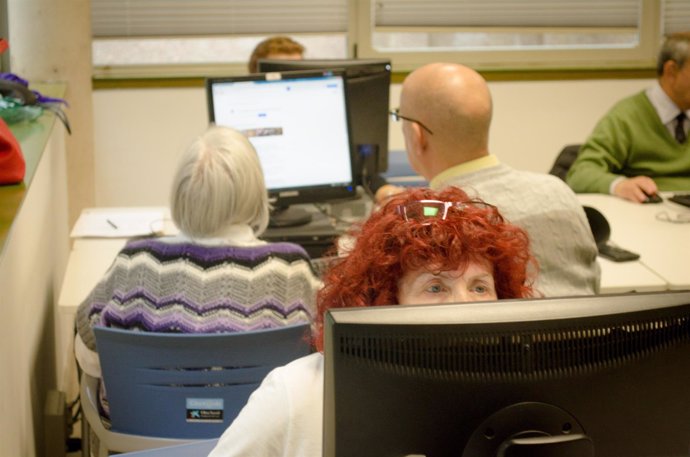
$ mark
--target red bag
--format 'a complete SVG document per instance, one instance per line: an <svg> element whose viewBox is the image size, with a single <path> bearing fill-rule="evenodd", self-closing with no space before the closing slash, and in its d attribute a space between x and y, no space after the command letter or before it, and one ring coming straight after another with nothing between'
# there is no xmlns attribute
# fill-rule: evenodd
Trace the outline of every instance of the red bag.
<svg viewBox="0 0 690 457"><path fill-rule="evenodd" d="M20 182L24 179L25 173L25 161L19 144L7 125L4 120L0 119L0 184L15 184Z"/></svg>

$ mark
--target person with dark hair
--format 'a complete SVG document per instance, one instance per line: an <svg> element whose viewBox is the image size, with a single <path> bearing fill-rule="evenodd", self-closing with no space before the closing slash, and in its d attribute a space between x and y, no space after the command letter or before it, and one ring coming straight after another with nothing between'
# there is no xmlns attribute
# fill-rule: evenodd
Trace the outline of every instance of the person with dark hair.
<svg viewBox="0 0 690 457"><path fill-rule="evenodd" d="M690 109L690 32L670 34L665 40L658 55L657 70L657 80L650 88L620 101L598 122L590 136L582 146L566 177L567 183L577 192L601 193L610 194L638 203L650 201L658 191L690 191L690 142L688 136Z"/></svg>
<svg viewBox="0 0 690 457"><path fill-rule="evenodd" d="M180 231L180 235L130 240L118 254L108 271L78 308L76 322L75 354L80 367L92 377L100 378L100 367L93 327L100 326L151 332L176 333L210 333L247 331L273 328L301 323L311 323L315 313L316 292L321 286L305 250L294 243L268 243L257 238L268 225L269 204L260 162L254 148L243 134L230 128L212 126L190 145L179 160L170 195L172 220ZM107 417L107 402L101 401L103 412Z"/></svg>
<svg viewBox="0 0 690 457"><path fill-rule="evenodd" d="M278 35L267 38L259 43L252 52L248 65L249 73L258 73L259 59L271 59L302 60L306 51L306 47L287 36ZM389 197L395 193L400 192L402 188L388 183L384 176L379 174L370 177L370 181L366 187L371 190L374 200L378 203L382 203Z"/></svg>
<svg viewBox="0 0 690 457"><path fill-rule="evenodd" d="M529 251L529 238L523 230L505 221L496 208L476 199L471 199L459 188L450 187L441 191L422 189L409 190L395 195L360 226L353 227L348 235L354 238L354 245L347 255L337 258L325 273L324 286L317 295L318 310L313 333L314 346L323 352L323 324L326 311L332 308L340 308L397 305L430 305L438 303L480 301L537 296L532 287L532 278L538 268ZM249 456L322 456L323 394L323 353L317 352L272 371L250 398L244 409L221 437L210 457Z"/></svg>
<svg viewBox="0 0 690 457"><path fill-rule="evenodd" d="M278 35L267 38L259 43L254 49L250 57L248 68L250 73L254 73L258 72L258 61L261 59L275 59L298 60L303 59L305 47L301 44L287 36Z"/></svg>

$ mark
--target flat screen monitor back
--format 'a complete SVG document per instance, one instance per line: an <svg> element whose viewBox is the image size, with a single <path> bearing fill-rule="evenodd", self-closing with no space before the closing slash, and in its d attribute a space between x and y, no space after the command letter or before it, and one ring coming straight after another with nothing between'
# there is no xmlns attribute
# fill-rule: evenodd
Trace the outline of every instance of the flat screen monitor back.
<svg viewBox="0 0 690 457"><path fill-rule="evenodd" d="M545 457L651 457L690 456L690 291L658 293L438 305L331 310L327 315L325 333L324 457L368 456Z"/></svg>
<svg viewBox="0 0 690 457"><path fill-rule="evenodd" d="M262 72L277 72L310 69L343 69L345 73L346 87L348 94L348 107L351 131L353 168L361 185L368 177L384 173L388 168L388 145L390 84L391 64L389 59L312 59L298 60L260 59L258 69Z"/></svg>

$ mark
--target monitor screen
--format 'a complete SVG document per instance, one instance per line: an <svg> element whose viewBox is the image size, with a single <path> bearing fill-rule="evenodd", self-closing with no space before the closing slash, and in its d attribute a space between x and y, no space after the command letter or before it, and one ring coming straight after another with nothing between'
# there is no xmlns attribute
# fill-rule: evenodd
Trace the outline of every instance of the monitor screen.
<svg viewBox="0 0 690 457"><path fill-rule="evenodd" d="M312 59L298 60L263 59L259 61L259 70L263 72L314 69L344 69L345 74L351 125L353 167L356 175L358 184L367 185L369 176L381 174L388 169L389 92L390 92L391 63L389 59L334 59L316 60Z"/></svg>
<svg viewBox="0 0 690 457"><path fill-rule="evenodd" d="M275 206L281 211L291 204L325 202L334 199L355 197L356 191L350 153L350 141L345 84L342 72L307 71L282 75L278 73L206 79L209 118L212 123L232 127L244 133L254 146L259 156L269 194ZM307 221L286 218L275 225L290 225ZM273 212L272 222L278 219Z"/></svg>
<svg viewBox="0 0 690 457"><path fill-rule="evenodd" d="M419 306L407 306L330 310L325 323L324 456L452 456L461 457L528 456L666 457L690 456L690 291Z"/></svg>

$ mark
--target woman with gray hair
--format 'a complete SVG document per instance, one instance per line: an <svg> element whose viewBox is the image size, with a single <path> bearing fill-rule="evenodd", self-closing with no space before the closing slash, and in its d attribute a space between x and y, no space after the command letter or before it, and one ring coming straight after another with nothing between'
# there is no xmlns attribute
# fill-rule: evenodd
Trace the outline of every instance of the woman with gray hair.
<svg viewBox="0 0 690 457"><path fill-rule="evenodd" d="M312 321L315 295L321 284L314 272L308 255L301 246L290 243L266 243L258 238L267 226L269 214L268 198L261 167L254 148L244 135L230 128L213 126L193 142L182 156L174 178L171 193L171 215L180 232L177 236L131 240L119 253L106 274L80 306L77 313L75 351L80 367L90 375L101 378L93 330L94 325L154 332L201 333L246 331L271 328Z"/></svg>

